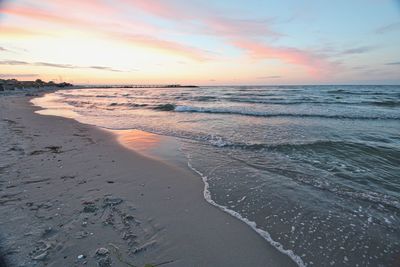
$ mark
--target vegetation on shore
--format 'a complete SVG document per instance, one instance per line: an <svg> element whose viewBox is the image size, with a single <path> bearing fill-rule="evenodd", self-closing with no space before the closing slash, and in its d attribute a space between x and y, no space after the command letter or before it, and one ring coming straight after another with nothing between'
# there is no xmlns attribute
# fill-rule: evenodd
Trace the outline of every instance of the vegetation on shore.
<svg viewBox="0 0 400 267"><path fill-rule="evenodd" d="M73 86L73 84L64 82L58 83L52 82L54 81L45 82L40 79L38 79L34 81L19 81L15 79L0 79L0 91L5 91L22 89L31 88L55 87L63 88L65 87L69 87Z"/></svg>

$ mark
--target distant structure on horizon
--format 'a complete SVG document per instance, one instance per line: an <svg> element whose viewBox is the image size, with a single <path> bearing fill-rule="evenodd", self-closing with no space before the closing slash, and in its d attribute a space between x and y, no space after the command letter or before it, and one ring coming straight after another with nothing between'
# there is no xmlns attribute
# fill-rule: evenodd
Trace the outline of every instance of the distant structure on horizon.
<svg viewBox="0 0 400 267"><path fill-rule="evenodd" d="M88 85L84 87L91 88L194 88L199 87L194 85L189 85L171 84L167 85L163 84L135 84L131 85L104 85L90 86Z"/></svg>

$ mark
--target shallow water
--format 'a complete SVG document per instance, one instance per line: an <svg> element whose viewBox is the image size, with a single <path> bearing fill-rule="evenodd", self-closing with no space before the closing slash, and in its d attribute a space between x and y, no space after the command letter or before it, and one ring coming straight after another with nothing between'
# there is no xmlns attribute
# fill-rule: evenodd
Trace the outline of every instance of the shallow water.
<svg viewBox="0 0 400 267"><path fill-rule="evenodd" d="M400 86L249 86L245 87L158 88L140 89L94 89L58 91L34 102L60 111L62 116L72 116L80 121L111 129L138 129L154 133L176 137L190 167L200 174L208 186L210 201L257 228L262 235L282 251L297 259L300 265L317 266L396 266L400 259Z"/></svg>

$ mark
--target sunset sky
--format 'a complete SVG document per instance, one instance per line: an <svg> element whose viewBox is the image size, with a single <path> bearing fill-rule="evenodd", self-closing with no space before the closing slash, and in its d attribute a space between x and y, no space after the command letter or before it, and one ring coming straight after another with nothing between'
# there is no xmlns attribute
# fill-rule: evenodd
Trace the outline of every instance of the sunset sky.
<svg viewBox="0 0 400 267"><path fill-rule="evenodd" d="M387 84L400 84L400 2L393 0L311 0L307 1L291 0L212 0L19 0L0 0L0 78L16 78L22 80L40 79L71 82L79 84L173 83L207 85L236 84Z"/></svg>

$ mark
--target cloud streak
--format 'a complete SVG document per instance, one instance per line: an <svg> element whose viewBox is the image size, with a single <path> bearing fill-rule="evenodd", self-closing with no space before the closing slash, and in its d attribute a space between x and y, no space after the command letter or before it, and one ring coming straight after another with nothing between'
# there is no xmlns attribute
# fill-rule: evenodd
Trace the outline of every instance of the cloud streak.
<svg viewBox="0 0 400 267"><path fill-rule="evenodd" d="M398 62L391 62L384 64L387 65L400 65L400 61L396 61Z"/></svg>
<svg viewBox="0 0 400 267"><path fill-rule="evenodd" d="M395 31L399 31L400 29L400 22L396 22L394 23L388 24L381 27L375 30L375 33L378 34L385 34L389 32Z"/></svg>
<svg viewBox="0 0 400 267"><path fill-rule="evenodd" d="M2 60L4 61L0 61L0 65L29 65L29 63L28 62L13 60Z"/></svg>
<svg viewBox="0 0 400 267"><path fill-rule="evenodd" d="M0 61L0 65L22 66L32 66L49 67L53 68L74 69L89 69L105 71L118 72L128 72L126 71L120 70L105 66L79 66L68 64L62 64L43 62L31 62L12 60L2 60L4 61Z"/></svg>
<svg viewBox="0 0 400 267"><path fill-rule="evenodd" d="M39 77L39 74L0 74L0 78L9 78L7 79L14 78L30 78Z"/></svg>
<svg viewBox="0 0 400 267"><path fill-rule="evenodd" d="M278 75L277 75L274 75L270 76L265 76L257 77L257 79L278 79L283 77Z"/></svg>
<svg viewBox="0 0 400 267"><path fill-rule="evenodd" d="M359 47L347 49L341 52L340 54L345 55L357 54L361 54L369 52L375 49L375 47L373 46L363 46Z"/></svg>
<svg viewBox="0 0 400 267"><path fill-rule="evenodd" d="M87 67L92 69L101 70L115 72L124 72L124 71L116 69L110 68L111 67L99 66L89 66L91 67Z"/></svg>
<svg viewBox="0 0 400 267"><path fill-rule="evenodd" d="M78 67L73 65L67 64L59 64L53 63L41 62L38 62L34 63L27 63L28 65L41 66L47 67L60 68L72 69L77 68L81 68L83 67Z"/></svg>

